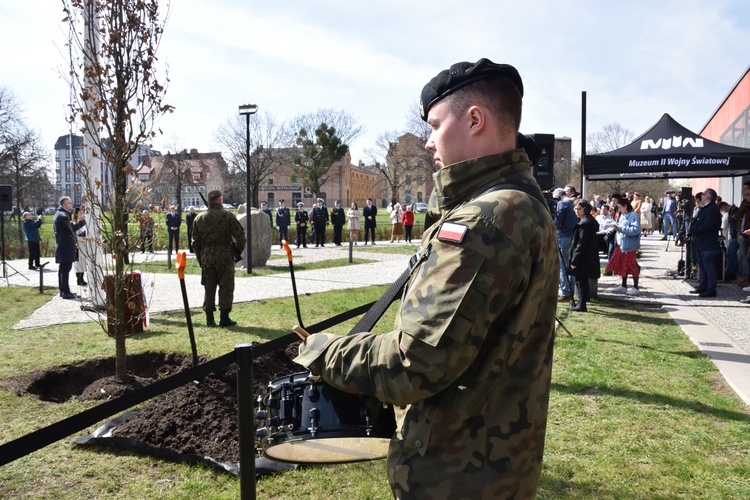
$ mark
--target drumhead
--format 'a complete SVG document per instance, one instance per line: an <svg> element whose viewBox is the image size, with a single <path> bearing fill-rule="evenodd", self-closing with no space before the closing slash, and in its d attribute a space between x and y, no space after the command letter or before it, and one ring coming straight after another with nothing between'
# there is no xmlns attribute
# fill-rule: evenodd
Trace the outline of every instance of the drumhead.
<svg viewBox="0 0 750 500"><path fill-rule="evenodd" d="M264 455L268 458L282 462L326 464L359 462L384 458L387 456L390 439L386 438L360 437L331 437L333 438L302 439L285 442L265 448Z"/></svg>

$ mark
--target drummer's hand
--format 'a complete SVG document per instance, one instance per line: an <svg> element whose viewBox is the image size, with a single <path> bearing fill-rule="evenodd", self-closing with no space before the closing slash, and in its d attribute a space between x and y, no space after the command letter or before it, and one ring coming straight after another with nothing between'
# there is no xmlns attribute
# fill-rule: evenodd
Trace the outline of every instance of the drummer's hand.
<svg viewBox="0 0 750 500"><path fill-rule="evenodd" d="M305 330L305 329L298 325L297 325L292 329L294 333L296 333L298 337L302 340L306 340L310 333Z"/></svg>

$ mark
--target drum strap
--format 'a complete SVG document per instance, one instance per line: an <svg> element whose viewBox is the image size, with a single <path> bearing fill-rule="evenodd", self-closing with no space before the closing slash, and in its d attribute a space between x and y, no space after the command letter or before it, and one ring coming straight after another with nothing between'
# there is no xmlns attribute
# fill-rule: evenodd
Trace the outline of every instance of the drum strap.
<svg viewBox="0 0 750 500"><path fill-rule="evenodd" d="M382 316L389 307L401 293L410 276L413 269L418 259L416 254L411 259L408 267L380 298L372 306L367 312L351 330L348 335L364 332L369 332Z"/></svg>

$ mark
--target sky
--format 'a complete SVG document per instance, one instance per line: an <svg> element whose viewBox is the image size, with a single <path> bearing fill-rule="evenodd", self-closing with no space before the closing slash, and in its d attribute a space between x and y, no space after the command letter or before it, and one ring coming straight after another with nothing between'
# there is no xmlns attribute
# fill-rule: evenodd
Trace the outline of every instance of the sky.
<svg viewBox="0 0 750 500"><path fill-rule="evenodd" d="M382 133L404 130L423 86L437 73L459 61L475 61L483 57L518 68L525 88L521 133L542 133L571 138L575 156L581 153L582 92L586 91L587 133L599 132L606 125L616 123L640 136L666 112L689 129L699 132L749 67L750 5L746 0L627 0L510 1L502 0L382 0L374 3L345 0L289 0L282 2L247 0L173 0L158 57L170 76L165 102L175 107L175 112L160 119L157 126L164 132L150 144L156 149L195 148L202 152L221 150L216 135L220 126L237 115L239 104L252 103L279 122L323 108L341 109L353 116L365 131L351 146L353 161L368 160L367 151ZM23 106L26 123L38 132L51 151L58 136L67 134L66 109L70 92L61 74L67 67L67 30L60 0L0 0L0 85L12 91Z"/></svg>

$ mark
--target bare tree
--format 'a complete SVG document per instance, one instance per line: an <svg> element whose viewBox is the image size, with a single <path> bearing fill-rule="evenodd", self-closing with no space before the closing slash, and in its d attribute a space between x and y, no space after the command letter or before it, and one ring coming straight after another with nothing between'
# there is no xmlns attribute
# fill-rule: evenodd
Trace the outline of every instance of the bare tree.
<svg viewBox="0 0 750 500"><path fill-rule="evenodd" d="M63 0L63 9L71 29L71 82L80 90L75 103L71 103L71 123L79 119L82 124L81 131L93 145L91 154L94 160L82 166L87 171L83 201L93 212L94 231L107 246L106 251L99 248L97 253L106 259L114 257L114 263L104 263L103 268L113 269L113 300L108 330L115 339L116 353L116 379L123 381L128 379L125 340L127 335L126 310L138 315L135 309L133 292L126 271L128 212L130 203L139 197L128 187L128 176L133 173L128 161L138 150L139 145L155 136L154 121L164 113L172 111L172 107L164 103L166 75L162 78L157 68L157 51L162 38L166 17L160 12L158 0L111 0L107 2L92 0ZM111 167L113 183L108 212L101 209L103 182L94 176L94 165L102 160ZM102 287L103 276L93 283L92 287Z"/></svg>
<svg viewBox="0 0 750 500"><path fill-rule="evenodd" d="M251 206L259 207L258 198L261 185L276 172L283 163L290 160L287 148L290 144L290 135L283 124L278 124L273 116L263 112L250 119L250 184L252 195ZM228 153L229 172L227 173L233 187L233 197L238 190L246 194L247 150L246 146L247 136L247 123L242 116L237 115L226 120L216 133L216 140Z"/></svg>
<svg viewBox="0 0 750 500"><path fill-rule="evenodd" d="M635 135L631 130L624 128L618 123L613 123L604 126L601 131L590 134L587 138L587 154L599 154L615 150L625 146L631 142Z"/></svg>
<svg viewBox="0 0 750 500"><path fill-rule="evenodd" d="M38 204L40 200L37 196L40 190L50 187L47 168L48 152L43 148L39 134L28 128L23 117L21 107L13 93L4 87L0 87L0 184L12 185L17 211ZM21 217L17 217L18 240L22 253L25 248L22 244L23 240L22 222Z"/></svg>
<svg viewBox="0 0 750 500"><path fill-rule="evenodd" d="M335 129L337 135L343 144L348 146L364 132L364 128L358 124L356 119L343 110L338 110L331 108L322 108L315 112L299 115L292 120L289 125L288 130L295 138L288 142L292 143L300 130L305 129L309 135L313 135L320 125L324 123L329 127Z"/></svg>
<svg viewBox="0 0 750 500"><path fill-rule="evenodd" d="M634 192L639 191L643 197L648 194L655 198L668 187L668 180L662 179L618 179L590 181L587 184L587 192L593 194L600 194L604 196L616 193ZM623 127L618 123L613 123L604 126L601 131L590 134L587 138L587 154L597 154L609 152L623 147L631 143L635 136L634 132ZM580 174L580 159L572 165L571 179L577 179Z"/></svg>

